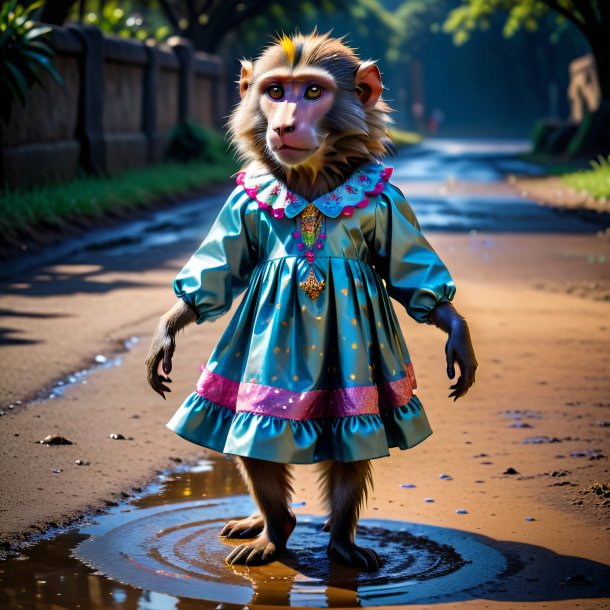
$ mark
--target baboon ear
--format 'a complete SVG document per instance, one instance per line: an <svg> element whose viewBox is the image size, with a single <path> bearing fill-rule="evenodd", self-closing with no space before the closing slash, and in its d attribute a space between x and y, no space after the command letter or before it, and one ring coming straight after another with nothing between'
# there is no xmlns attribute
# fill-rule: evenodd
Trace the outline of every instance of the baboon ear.
<svg viewBox="0 0 610 610"><path fill-rule="evenodd" d="M361 63L356 72L355 80L357 95L365 109L371 108L376 104L382 94L383 86L379 69L375 63L369 61Z"/></svg>
<svg viewBox="0 0 610 610"><path fill-rule="evenodd" d="M252 76L253 66L252 62L247 60L241 60L241 71L239 84L240 96L242 99L245 95L250 85Z"/></svg>

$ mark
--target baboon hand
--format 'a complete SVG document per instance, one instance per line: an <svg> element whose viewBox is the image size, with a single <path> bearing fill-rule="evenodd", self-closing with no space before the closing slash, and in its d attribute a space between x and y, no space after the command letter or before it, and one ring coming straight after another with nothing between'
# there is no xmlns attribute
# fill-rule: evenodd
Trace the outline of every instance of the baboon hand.
<svg viewBox="0 0 610 610"><path fill-rule="evenodd" d="M147 379L150 386L165 399L164 392L172 392L167 384L171 383L170 373L172 368L172 358L175 348L175 339L163 317L159 323L152 340L150 349L146 359L147 375ZM158 370L161 369L162 373Z"/></svg>

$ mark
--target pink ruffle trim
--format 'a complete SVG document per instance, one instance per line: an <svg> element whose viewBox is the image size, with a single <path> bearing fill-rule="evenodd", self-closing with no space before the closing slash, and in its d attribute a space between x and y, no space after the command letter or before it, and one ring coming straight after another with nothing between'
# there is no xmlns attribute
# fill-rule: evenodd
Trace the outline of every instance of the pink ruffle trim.
<svg viewBox="0 0 610 610"><path fill-rule="evenodd" d="M236 382L210 371L205 365L201 367L202 373L196 387L197 393L210 401L238 412L247 412L293 420L304 420L318 418L332 418L373 414L378 414L381 408L394 408L406 405L411 400L416 384L412 364L406 363L406 376L399 380L384 382L378 385L349 387L332 390L316 390L300 392L249 382Z"/></svg>

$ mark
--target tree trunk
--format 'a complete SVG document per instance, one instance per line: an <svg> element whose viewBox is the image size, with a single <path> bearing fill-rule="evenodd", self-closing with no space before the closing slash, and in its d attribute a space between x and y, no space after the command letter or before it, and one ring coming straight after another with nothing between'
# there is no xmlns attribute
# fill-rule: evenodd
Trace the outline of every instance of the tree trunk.
<svg viewBox="0 0 610 610"><path fill-rule="evenodd" d="M47 0L42 10L40 18L42 22L61 26L64 24L73 5L75 4L76 0Z"/></svg>
<svg viewBox="0 0 610 610"><path fill-rule="evenodd" d="M596 65L602 100L610 103L610 36L607 29L599 27L594 29L588 37Z"/></svg>

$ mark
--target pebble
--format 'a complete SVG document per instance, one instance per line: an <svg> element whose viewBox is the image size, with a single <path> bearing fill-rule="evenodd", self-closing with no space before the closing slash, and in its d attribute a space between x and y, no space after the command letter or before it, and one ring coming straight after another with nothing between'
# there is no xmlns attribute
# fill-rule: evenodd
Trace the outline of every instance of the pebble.
<svg viewBox="0 0 610 610"><path fill-rule="evenodd" d="M404 483L406 484L401 484L400 487L403 488L410 489L418 487L414 484L408 483Z"/></svg>
<svg viewBox="0 0 610 610"><path fill-rule="evenodd" d="M535 521L537 520L533 517L525 517L525 520L528 521Z"/></svg>
<svg viewBox="0 0 610 610"><path fill-rule="evenodd" d="M62 470L64 469L55 469L51 472L58 474L64 471Z"/></svg>
<svg viewBox="0 0 610 610"><path fill-rule="evenodd" d="M425 497L424 502L429 503L433 503L435 500L432 498L426 498Z"/></svg>
<svg viewBox="0 0 610 610"><path fill-rule="evenodd" d="M457 509L455 510L456 514L468 514L468 511L465 509Z"/></svg>
<svg viewBox="0 0 610 610"><path fill-rule="evenodd" d="M507 475L513 475L520 474L517 470L511 467L507 468L502 474Z"/></svg>
<svg viewBox="0 0 610 610"><path fill-rule="evenodd" d="M58 434L52 434L48 435L41 440L36 442L37 444L56 445L72 445L73 443L64 437L63 437Z"/></svg>
<svg viewBox="0 0 610 610"><path fill-rule="evenodd" d="M453 480L453 478L451 475L445 474L441 474L440 476L439 474L439 479L444 480Z"/></svg>
<svg viewBox="0 0 610 610"><path fill-rule="evenodd" d="M117 433L111 433L109 436L110 439L117 440L126 440L126 438L123 434Z"/></svg>
<svg viewBox="0 0 610 610"><path fill-rule="evenodd" d="M91 462L87 461L81 459L77 459L75 462L76 465L83 466L89 465L90 463Z"/></svg>
<svg viewBox="0 0 610 610"><path fill-rule="evenodd" d="M96 363L103 364L107 362L107 357L101 354L97 354L94 359Z"/></svg>

